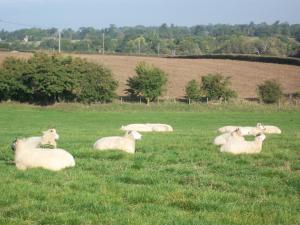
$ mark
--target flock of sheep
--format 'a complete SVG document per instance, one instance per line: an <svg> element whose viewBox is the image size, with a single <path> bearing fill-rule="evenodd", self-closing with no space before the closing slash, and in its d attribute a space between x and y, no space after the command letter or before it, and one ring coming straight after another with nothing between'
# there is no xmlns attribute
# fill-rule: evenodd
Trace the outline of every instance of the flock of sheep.
<svg viewBox="0 0 300 225"><path fill-rule="evenodd" d="M234 154L251 154L260 153L262 149L262 144L266 137L265 134L279 134L282 132L277 126L263 125L261 123L257 123L256 127L249 127L227 126L218 129L219 132L223 133L214 139L214 145L220 145L220 152L226 152ZM246 141L244 136L255 136L255 139L252 141Z"/></svg>
<svg viewBox="0 0 300 225"><path fill-rule="evenodd" d="M74 158L70 153L65 150L57 148L56 141L60 138L55 129L50 129L45 131L41 137L31 137L22 139L18 139L13 142L12 147L15 153L15 157L14 161L17 168L21 170L25 170L29 168L42 168L54 171L58 171L68 167L75 167L75 162ZM219 130L222 134L215 138L214 144L221 146L220 152L228 152L234 154L240 154L244 153L248 154L261 152L262 147L262 143L265 138L264 134L281 133L281 131L278 127L272 126L265 126L259 123L258 123L256 127L246 127L228 126L220 128ZM121 130L126 131L125 136L120 136L104 137L96 141L93 147L96 150L120 150L129 153L135 153L135 140L140 140L142 136L139 132L172 132L173 128L169 125L165 124L153 124L147 123L145 124L131 124L126 126L122 126ZM246 141L244 136L251 135L256 136L254 141ZM54 148L46 148L50 146Z"/></svg>

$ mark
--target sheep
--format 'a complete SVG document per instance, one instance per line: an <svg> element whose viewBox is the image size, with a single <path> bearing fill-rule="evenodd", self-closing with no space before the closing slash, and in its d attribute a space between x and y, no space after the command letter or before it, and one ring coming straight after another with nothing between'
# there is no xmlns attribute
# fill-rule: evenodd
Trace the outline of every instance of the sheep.
<svg viewBox="0 0 300 225"><path fill-rule="evenodd" d="M225 126L218 129L219 132L224 133L232 132L238 128L239 128L242 135L243 136L250 135L254 135L254 136L264 132L265 128L261 123L257 123L256 127L249 127L231 126Z"/></svg>
<svg viewBox="0 0 300 225"><path fill-rule="evenodd" d="M173 130L173 129L170 125L166 124L150 123L146 123L146 125L152 128L152 131L159 132L172 132Z"/></svg>
<svg viewBox="0 0 300 225"><path fill-rule="evenodd" d="M279 128L275 126L267 125L263 125L265 129L264 130L263 132L266 134L281 134L281 132L280 128Z"/></svg>
<svg viewBox="0 0 300 225"><path fill-rule="evenodd" d="M123 137L118 136L104 137L96 141L93 147L97 150L120 150L124 151L128 153L135 153L135 140L140 140L142 136L141 134L135 131L127 131Z"/></svg>
<svg viewBox="0 0 300 225"><path fill-rule="evenodd" d="M245 140L239 128L234 131L230 133L225 133L218 136L214 139L214 145L223 145L227 143L231 138L235 138L241 140Z"/></svg>
<svg viewBox="0 0 300 225"><path fill-rule="evenodd" d="M124 126L121 127L121 130L128 131L132 130L130 131L147 132L169 132L173 131L173 128L169 125L165 124L153 123L147 123L145 124L131 124Z"/></svg>
<svg viewBox="0 0 300 225"><path fill-rule="evenodd" d="M131 131L146 132L152 132L152 128L151 127L146 125L147 124L128 124L130 125L122 126L121 125L121 130L126 131Z"/></svg>
<svg viewBox="0 0 300 225"><path fill-rule="evenodd" d="M220 151L222 152L226 152L234 154L251 154L260 153L262 149L262 144L266 137L264 134L260 134L256 136L254 141L249 141L241 140L234 138L232 138L225 143L225 144L221 146Z"/></svg>
<svg viewBox="0 0 300 225"><path fill-rule="evenodd" d="M32 137L26 138L26 143L32 147L38 147L42 145L50 145L54 147L55 148L57 147L56 140L60 139L59 138L59 135L57 134L56 129L49 129L46 131L44 131L42 136L40 137Z"/></svg>
<svg viewBox="0 0 300 225"><path fill-rule="evenodd" d="M75 161L72 155L66 151L62 149L48 149L36 148L31 146L32 143L28 143L26 139L18 139L15 144L15 162L17 169L21 170L25 170L31 168L41 168L53 171L58 171L68 167L75 167Z"/></svg>

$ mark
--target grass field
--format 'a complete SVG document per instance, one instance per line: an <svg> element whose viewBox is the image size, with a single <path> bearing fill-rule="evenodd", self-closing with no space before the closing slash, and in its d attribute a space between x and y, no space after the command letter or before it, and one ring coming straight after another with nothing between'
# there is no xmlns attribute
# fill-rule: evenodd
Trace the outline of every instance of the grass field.
<svg viewBox="0 0 300 225"><path fill-rule="evenodd" d="M275 79L279 81L282 86L284 93L288 94L296 92L300 90L300 66L284 65L265 63L215 59L175 59L155 57L120 56L114 55L104 55L78 54L70 54L73 56L84 58L94 63L103 64L112 70L115 79L120 83L116 93L121 96L126 95L124 90L127 88L126 81L129 77L136 75L134 69L139 62L144 61L150 64L152 64L164 70L168 75L167 91L163 95L170 97L182 98L185 94L185 87L188 81L195 79L200 81L202 76L206 75L209 73L221 73L225 76L230 76L233 89L235 89L241 98L250 98L258 96L256 92L257 85L268 79ZM28 58L32 55L28 53L18 53L0 52L0 64L6 57L11 56L24 58Z"/></svg>
<svg viewBox="0 0 300 225"><path fill-rule="evenodd" d="M147 107L140 105L97 106L63 105L44 108L32 106L6 103L0 105L0 224L114 224L118 225L167 224L238 224L300 224L300 109L279 110L275 107L228 107L218 106L210 107L203 105L189 107L185 105L173 107L168 105ZM34 169L23 172L17 171L13 163L13 153L9 148L14 137L22 137L38 135L50 127L55 127L60 135L58 146L67 150L73 154L76 160L76 167L58 172L52 172L40 169ZM258 155L246 155L236 156L220 153L218 147L211 145L217 128L224 125L236 124L243 125L255 125L257 121L282 127L283 134L279 135L269 135L264 143L262 153ZM116 151L106 152L93 152L92 145L99 137L123 134L118 128L122 125L135 122L157 122L171 124L175 129L174 133L160 134L144 134L142 140L136 143L136 154L130 155Z"/></svg>

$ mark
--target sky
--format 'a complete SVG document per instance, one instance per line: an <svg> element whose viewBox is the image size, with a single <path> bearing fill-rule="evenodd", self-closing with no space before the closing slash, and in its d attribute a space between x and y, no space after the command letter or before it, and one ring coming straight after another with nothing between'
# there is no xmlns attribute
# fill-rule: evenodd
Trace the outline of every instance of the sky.
<svg viewBox="0 0 300 225"><path fill-rule="evenodd" d="M213 24L221 23L224 24L247 24L253 21L256 23L266 22L270 24L278 20L282 22L287 22L291 24L300 23L300 0L105 0L4 0L0 0L0 29L11 30L20 29L30 27L48 28L55 27L60 29L67 28L77 29L80 27L86 27L90 26L99 29L107 27L111 24L118 26L133 26L137 25L154 26L158 26L164 23L182 26L187 26ZM13 22L18 24L11 24L6 22Z"/></svg>

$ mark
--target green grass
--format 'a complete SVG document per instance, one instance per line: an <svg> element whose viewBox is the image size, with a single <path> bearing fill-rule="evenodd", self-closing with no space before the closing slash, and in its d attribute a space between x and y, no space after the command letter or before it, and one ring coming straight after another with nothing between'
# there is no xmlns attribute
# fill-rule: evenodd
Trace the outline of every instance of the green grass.
<svg viewBox="0 0 300 225"><path fill-rule="evenodd" d="M300 224L300 110L296 108L281 110L276 107L250 106L194 106L179 105L171 107L167 105L146 107L142 105L103 105L99 106L61 105L46 108L15 104L0 104L0 224L114 224L118 225L127 224L175 224L238 224ZM60 135L58 146L67 150L73 154L76 160L76 167L58 172L52 172L40 169L18 171L13 164L13 153L10 149L10 144L15 137L24 137L37 135L51 127L55 127ZM280 126L284 132L280 135L269 135L265 141L262 153L258 155L246 155L236 156L220 153L218 147L212 145L212 140L217 134L216 129L224 125L254 125L258 122ZM131 155L116 151L106 152L93 152L92 145L99 137L123 134L119 129L121 125L140 122L157 122L171 124L176 130L172 133L161 134L155 133L144 134L142 140L136 143L136 154Z"/></svg>

